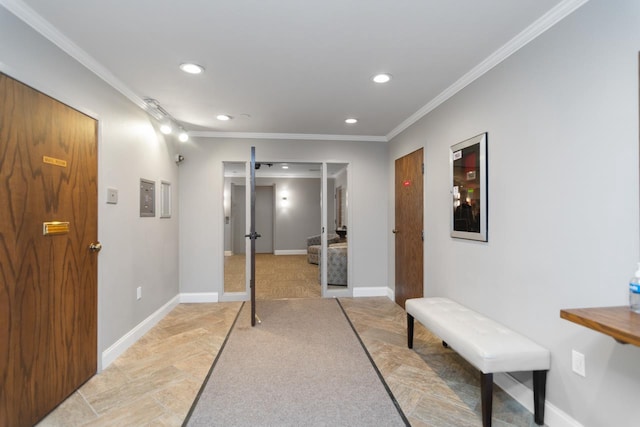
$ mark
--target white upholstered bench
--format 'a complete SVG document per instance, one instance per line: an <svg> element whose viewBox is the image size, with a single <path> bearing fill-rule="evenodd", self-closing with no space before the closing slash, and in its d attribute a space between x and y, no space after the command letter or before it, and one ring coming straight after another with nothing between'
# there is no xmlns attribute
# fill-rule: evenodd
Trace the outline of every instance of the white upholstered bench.
<svg viewBox="0 0 640 427"><path fill-rule="evenodd" d="M475 367L481 371L481 386L482 420L484 427L491 427L493 373L504 372L533 371L534 419L538 425L544 424L544 415L546 375L550 365L550 352L536 343L498 323L483 316L451 300L444 298L416 298L406 300L408 348L413 348L413 339L414 319L416 319L434 334L443 340L443 345L450 347Z"/></svg>

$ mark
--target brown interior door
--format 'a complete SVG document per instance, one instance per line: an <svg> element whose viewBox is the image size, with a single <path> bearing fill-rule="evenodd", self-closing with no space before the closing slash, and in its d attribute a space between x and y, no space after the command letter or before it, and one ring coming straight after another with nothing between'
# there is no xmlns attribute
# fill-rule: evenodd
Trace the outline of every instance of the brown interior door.
<svg viewBox="0 0 640 427"><path fill-rule="evenodd" d="M423 149L420 149L395 161L395 227L393 231L395 236L395 301L404 308L405 299L423 297L423 291Z"/></svg>
<svg viewBox="0 0 640 427"><path fill-rule="evenodd" d="M97 121L0 73L0 426L31 426L42 418L97 371L97 245L89 249L97 238ZM45 236L43 223L51 223Z"/></svg>

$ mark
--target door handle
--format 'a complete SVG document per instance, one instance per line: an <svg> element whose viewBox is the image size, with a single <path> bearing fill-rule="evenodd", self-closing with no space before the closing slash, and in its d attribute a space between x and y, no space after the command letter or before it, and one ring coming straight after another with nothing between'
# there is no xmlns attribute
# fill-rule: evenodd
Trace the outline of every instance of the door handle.
<svg viewBox="0 0 640 427"><path fill-rule="evenodd" d="M102 247L101 243L98 241L99 242L91 243L88 248L90 252L97 253L101 251Z"/></svg>
<svg viewBox="0 0 640 427"><path fill-rule="evenodd" d="M392 230L393 234L397 234L399 231L400 230L394 229Z"/></svg>
<svg viewBox="0 0 640 427"><path fill-rule="evenodd" d="M247 237L251 239L249 240L256 240L256 239L261 237L261 235L256 232L252 232L254 233L247 234L243 237Z"/></svg>

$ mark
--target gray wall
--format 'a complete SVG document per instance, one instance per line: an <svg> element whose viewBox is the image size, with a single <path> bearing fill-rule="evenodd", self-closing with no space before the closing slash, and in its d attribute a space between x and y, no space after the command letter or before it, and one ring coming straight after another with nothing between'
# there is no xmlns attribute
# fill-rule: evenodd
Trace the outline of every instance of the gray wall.
<svg viewBox="0 0 640 427"><path fill-rule="evenodd" d="M628 280L634 271L639 258L638 159L638 54L640 47L640 4L637 0L591 1L391 141L390 169L395 159L420 147L425 147L425 296L448 296L522 333L552 350L552 363L547 390L547 401L586 426L638 426L635 398L640 390L639 347L617 344L613 339L559 318L561 308L627 305ZM489 134L488 149L489 243L476 243L449 237L449 146L485 131ZM586 355L586 379L574 374L570 368L572 348ZM390 284L394 278L393 249L390 245ZM390 224L394 215L392 196L389 205ZM393 195L392 178L387 185ZM518 377L529 383L527 374Z"/></svg>
<svg viewBox="0 0 640 427"><path fill-rule="evenodd" d="M306 238L320 233L321 221L321 178L256 178L256 186L275 186L274 250L275 251L299 251L306 250ZM228 191L230 181L240 186L245 184L244 178L225 178ZM225 251L231 250L231 245L228 238L230 233L229 226L225 224ZM333 179L330 179L328 194L333 194ZM333 216L329 210L328 224L333 222ZM287 194L287 201L282 200L284 190ZM332 209L332 201L328 199L328 208Z"/></svg>
<svg viewBox="0 0 640 427"><path fill-rule="evenodd" d="M138 107L30 28L5 9L0 6L0 70L13 77L99 120L98 160L98 236L103 246L98 259L98 350L100 354L178 294L178 203L179 193L178 168L173 160L176 152L175 141L164 137L155 128L155 122ZM172 218L139 218L139 178L155 180L157 192L162 178L171 182L173 195ZM106 205L106 187L118 188L119 192L118 205ZM143 287L142 299L136 302L136 289L139 285Z"/></svg>
<svg viewBox="0 0 640 427"><path fill-rule="evenodd" d="M255 181L261 185L275 185L276 196L274 238L275 251L288 250L306 250L306 238L320 233L321 227L321 180L317 178L260 178ZM287 200L282 200L283 191L287 193Z"/></svg>

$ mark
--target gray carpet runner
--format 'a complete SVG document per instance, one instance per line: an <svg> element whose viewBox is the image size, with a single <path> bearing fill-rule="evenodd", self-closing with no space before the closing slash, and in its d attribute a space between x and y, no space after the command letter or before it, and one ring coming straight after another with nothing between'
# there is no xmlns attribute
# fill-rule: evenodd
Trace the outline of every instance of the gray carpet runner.
<svg viewBox="0 0 640 427"><path fill-rule="evenodd" d="M184 425L193 426L404 426L408 424L373 365L336 299L293 299L295 300L258 301L257 314L263 322L251 328L249 304L245 304L187 419Z"/></svg>

